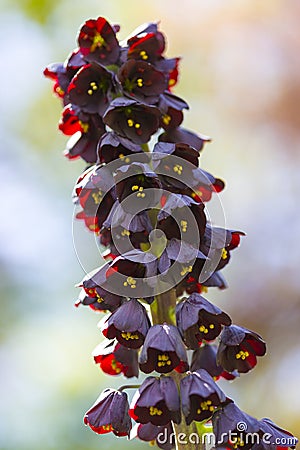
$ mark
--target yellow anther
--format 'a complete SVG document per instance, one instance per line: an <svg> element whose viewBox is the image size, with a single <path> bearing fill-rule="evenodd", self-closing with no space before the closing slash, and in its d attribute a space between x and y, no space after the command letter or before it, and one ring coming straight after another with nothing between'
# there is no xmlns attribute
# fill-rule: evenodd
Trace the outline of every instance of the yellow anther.
<svg viewBox="0 0 300 450"><path fill-rule="evenodd" d="M140 78L136 80L137 82L138 87L142 87L143 85L143 80L144 79Z"/></svg>
<svg viewBox="0 0 300 450"><path fill-rule="evenodd" d="M162 410L159 409L155 407L151 406L149 409L149 412L151 416L155 416L156 415L160 416L162 414Z"/></svg>
<svg viewBox="0 0 300 450"><path fill-rule="evenodd" d="M101 47L105 45L105 41L102 36L98 33L94 36L92 44L90 48L90 51L93 52L95 51L97 47Z"/></svg>
<svg viewBox="0 0 300 450"><path fill-rule="evenodd" d="M133 192L139 190L139 186L137 185L134 185L134 187L133 185L131 189Z"/></svg>
<svg viewBox="0 0 300 450"><path fill-rule="evenodd" d="M241 351L236 354L236 359L240 359L244 360L249 356L249 352L247 351L245 351L245 352L241 350Z"/></svg>
<svg viewBox="0 0 300 450"><path fill-rule="evenodd" d="M133 127L134 125L134 121L131 119L127 119L127 123L129 127Z"/></svg>
<svg viewBox="0 0 300 450"><path fill-rule="evenodd" d="M116 360L117 359L112 359L111 364L112 369L117 373L115 374L119 374L121 371L121 370L118 366L118 364Z"/></svg>
<svg viewBox="0 0 300 450"><path fill-rule="evenodd" d="M183 232L186 232L187 230L187 228L188 222L184 220L181 220L180 224Z"/></svg>
<svg viewBox="0 0 300 450"><path fill-rule="evenodd" d="M224 261L226 259L228 255L228 251L224 248L222 250L221 257Z"/></svg>
<svg viewBox="0 0 300 450"><path fill-rule="evenodd" d="M165 114L162 116L162 120L165 125L169 125L169 124L171 120L171 116L167 114Z"/></svg>
<svg viewBox="0 0 300 450"><path fill-rule="evenodd" d="M191 266L184 266L181 271L180 274L181 276L185 276L188 273L192 272L193 266L189 265Z"/></svg>
<svg viewBox="0 0 300 450"><path fill-rule="evenodd" d="M99 204L101 201L103 197L102 192L102 191L99 190L99 191L92 193L92 197L94 200L95 204Z"/></svg>
<svg viewBox="0 0 300 450"><path fill-rule="evenodd" d="M210 324L209 327L210 329L214 329L215 327L215 325L214 324Z"/></svg>
<svg viewBox="0 0 300 450"><path fill-rule="evenodd" d="M130 286L132 289L136 288L136 279L135 281L132 277L128 277L126 281L122 284L126 287Z"/></svg>
<svg viewBox="0 0 300 450"><path fill-rule="evenodd" d="M130 236L130 231L126 229L124 229L123 231L122 229L121 235L124 236Z"/></svg>
<svg viewBox="0 0 300 450"><path fill-rule="evenodd" d="M89 125L90 124L79 121L79 125L81 126L83 133L87 133L87 132L89 128Z"/></svg>
<svg viewBox="0 0 300 450"><path fill-rule="evenodd" d="M147 55L146 51L142 50L141 52L140 50L140 55L143 60L147 60L148 59L148 55Z"/></svg>
<svg viewBox="0 0 300 450"><path fill-rule="evenodd" d="M97 294L97 302L100 303L104 302L104 299Z"/></svg>
<svg viewBox="0 0 300 450"><path fill-rule="evenodd" d="M214 407L212 404L212 401L208 400L200 403L200 407L197 411L197 414L201 414L202 411L214 411L215 408Z"/></svg>
<svg viewBox="0 0 300 450"><path fill-rule="evenodd" d="M181 165L177 164L173 167L173 171L179 175L181 175L183 170L183 167Z"/></svg>
<svg viewBox="0 0 300 450"><path fill-rule="evenodd" d="M135 128L138 129L142 126L141 125L140 123L135 123Z"/></svg>
<svg viewBox="0 0 300 450"><path fill-rule="evenodd" d="M130 158L129 157L125 157L124 154L120 153L119 156L120 159L125 162L128 163L130 162Z"/></svg>
<svg viewBox="0 0 300 450"><path fill-rule="evenodd" d="M93 90L91 89L90 89L86 92L90 95L94 94L93 93Z"/></svg>
<svg viewBox="0 0 300 450"><path fill-rule="evenodd" d="M201 286L201 292L207 293L208 292L208 288L205 286Z"/></svg>
<svg viewBox="0 0 300 450"><path fill-rule="evenodd" d="M164 354L159 354L157 359L158 359L157 367L164 367L166 365L170 366L172 363L168 355Z"/></svg>
<svg viewBox="0 0 300 450"><path fill-rule="evenodd" d="M138 340L139 338L140 337L136 334L129 332L122 332L121 335L122 338L128 341L129 340Z"/></svg>
<svg viewBox="0 0 300 450"><path fill-rule="evenodd" d="M203 325L202 324L199 328L199 331L205 334L209 333L208 332L208 329Z"/></svg>

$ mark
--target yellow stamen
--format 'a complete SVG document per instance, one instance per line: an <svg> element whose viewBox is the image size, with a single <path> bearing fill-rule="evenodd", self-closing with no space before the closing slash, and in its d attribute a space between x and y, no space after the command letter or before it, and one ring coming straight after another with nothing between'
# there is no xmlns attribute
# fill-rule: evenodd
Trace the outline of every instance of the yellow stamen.
<svg viewBox="0 0 300 450"><path fill-rule="evenodd" d="M121 335L121 337L127 341L132 340L138 340L139 338L138 334L136 334L129 332L122 332Z"/></svg>
<svg viewBox="0 0 300 450"><path fill-rule="evenodd" d="M192 272L193 266L189 265L191 266L184 266L181 271L180 274L182 276L186 275L188 273Z"/></svg>
<svg viewBox="0 0 300 450"><path fill-rule="evenodd" d="M98 46L100 48L105 45L105 41L102 36L98 33L94 36L92 44L89 51L94 52Z"/></svg>
<svg viewBox="0 0 300 450"><path fill-rule="evenodd" d="M171 120L171 116L167 114L165 114L162 116L162 120L164 124L168 126Z"/></svg>
<svg viewBox="0 0 300 450"><path fill-rule="evenodd" d="M151 406L149 410L150 415L152 416L156 415L160 416L163 413L162 410L159 409L155 407Z"/></svg>
<svg viewBox="0 0 300 450"><path fill-rule="evenodd" d="M147 60L148 59L148 55L147 55L146 51L142 50L141 52L140 50L140 55L143 60Z"/></svg>
<svg viewBox="0 0 300 450"><path fill-rule="evenodd" d="M132 277L128 277L126 281L122 284L126 287L131 286L129 287L133 289L136 288L136 279L135 281Z"/></svg>
<svg viewBox="0 0 300 450"><path fill-rule="evenodd" d="M228 255L228 251L224 248L222 250L221 257L224 261L226 259Z"/></svg>
<svg viewBox="0 0 300 450"><path fill-rule="evenodd" d="M177 164L173 167L173 171L179 175L181 175L183 170L183 167L181 165Z"/></svg>
<svg viewBox="0 0 300 450"><path fill-rule="evenodd" d="M245 352L241 350L242 351L239 351L236 355L236 359L240 359L244 360L249 356L249 352L247 351L245 351Z"/></svg>
<svg viewBox="0 0 300 450"><path fill-rule="evenodd" d="M92 197L94 200L95 204L99 204L101 201L103 197L102 192L103 191L98 190L100 191L92 193Z"/></svg>
<svg viewBox="0 0 300 450"><path fill-rule="evenodd" d="M187 228L188 222L184 220L181 220L180 224L183 232L186 232L187 230Z"/></svg>
<svg viewBox="0 0 300 450"><path fill-rule="evenodd" d="M144 79L140 78L136 80L137 82L138 87L142 87L143 85L143 80Z"/></svg>

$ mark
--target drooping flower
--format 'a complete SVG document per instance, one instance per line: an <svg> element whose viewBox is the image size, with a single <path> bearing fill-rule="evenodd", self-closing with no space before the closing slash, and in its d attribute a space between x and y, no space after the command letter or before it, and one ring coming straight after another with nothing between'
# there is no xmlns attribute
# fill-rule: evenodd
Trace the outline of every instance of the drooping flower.
<svg viewBox="0 0 300 450"><path fill-rule="evenodd" d="M171 422L164 426L160 426L154 425L150 422L144 424L136 424L131 433L131 437L137 437L141 440L147 442L151 445L155 443L157 447L163 450L171 450L175 449L176 442L175 441L175 436Z"/></svg>
<svg viewBox="0 0 300 450"><path fill-rule="evenodd" d="M124 94L135 99L146 103L153 104L158 101L160 94L162 94L167 87L168 81L165 75L154 67L152 64L144 61L138 61L131 59L124 63L119 70L117 76L123 90Z"/></svg>
<svg viewBox="0 0 300 450"><path fill-rule="evenodd" d="M156 132L159 126L160 112L155 106L148 105L131 100L124 97L119 97L111 102L103 118L104 122L105 123L118 134L128 139L137 144L143 144L149 141L150 137Z"/></svg>
<svg viewBox="0 0 300 450"><path fill-rule="evenodd" d="M217 385L207 371L202 368L197 371L189 374L181 380L180 385L181 400L182 410L187 424L189 425L193 420L202 421L211 417L216 408L226 400L226 396L222 390Z"/></svg>
<svg viewBox="0 0 300 450"><path fill-rule="evenodd" d="M263 356L266 352L266 345L262 339L257 333L242 327L235 325L225 326L220 337L220 342L217 355L217 363L223 367L227 371L232 373L235 369L240 373L245 373L254 368L257 362L257 356Z"/></svg>
<svg viewBox="0 0 300 450"><path fill-rule="evenodd" d="M160 373L166 373L171 372L174 368L181 372L185 372L188 369L187 356L185 348L176 326L166 324L152 326L148 332L140 356L139 361L140 369L145 373L149 373L155 370Z"/></svg>
<svg viewBox="0 0 300 450"><path fill-rule="evenodd" d="M119 44L113 27L108 23L106 19L102 17L98 17L97 19L89 19L83 24L79 32L78 39L78 44L81 52L87 61L95 61L103 65L107 65L114 64L118 61L120 50Z"/></svg>
<svg viewBox="0 0 300 450"><path fill-rule="evenodd" d="M134 298L122 304L104 323L102 328L102 332L106 338L111 339L116 338L119 343L127 347L135 349L140 348L150 327L150 322L145 307Z"/></svg>
<svg viewBox="0 0 300 450"><path fill-rule="evenodd" d="M122 373L125 377L129 378L134 377L138 377L139 370L138 363L138 355L137 350L129 348L123 346L117 342L113 341L103 341L93 350L92 355L96 364L98 364L102 371L110 375L118 375Z"/></svg>
<svg viewBox="0 0 300 450"><path fill-rule="evenodd" d="M236 371L230 373L226 372L221 366L217 365L216 359L217 351L217 346L213 345L205 344L193 352L191 364L191 371L196 371L200 369L204 369L212 376L215 381L219 379L219 378L223 378L228 380L232 380L236 378L240 374Z"/></svg>
<svg viewBox="0 0 300 450"><path fill-rule="evenodd" d="M94 404L85 414L84 419L84 423L90 427L96 434L104 434L112 431L116 436L129 436L131 425L131 421L128 413L129 407L127 395L126 393L111 389L105 389L100 395Z"/></svg>
<svg viewBox="0 0 300 450"><path fill-rule="evenodd" d="M148 165L138 162L133 162L130 166L126 165L119 168L116 172L115 176L116 188L116 192L119 202L122 203L122 208L126 211L132 213L137 213L155 207L159 202L161 195L160 187L161 188L160 181L155 172L152 171Z"/></svg>
<svg viewBox="0 0 300 450"><path fill-rule="evenodd" d="M259 430L260 440L257 444L256 441L252 447L253 450L278 450L282 448L290 448L294 449L298 443L298 439L293 436L293 434L288 431L283 429L267 418L264 418L259 421Z"/></svg>
<svg viewBox="0 0 300 450"><path fill-rule="evenodd" d="M95 163L97 159L97 148L100 137L105 133L105 127L101 118L98 114L89 114L86 122L80 120L78 115L79 124L82 129L76 132L71 136L66 145L66 148L64 152L64 156L71 160L76 159L80 157L85 161L89 163ZM64 126L64 130L65 129L69 128ZM80 117L84 116L80 113ZM83 115L86 117L86 114Z"/></svg>
<svg viewBox="0 0 300 450"><path fill-rule="evenodd" d="M70 102L78 106L82 111L93 114L98 113L101 117L109 105L109 92L112 87L112 74L100 65L93 62L83 67L79 70L71 81L68 88L68 94Z"/></svg>
<svg viewBox="0 0 300 450"><path fill-rule="evenodd" d="M129 413L132 418L138 423L145 424L150 422L154 425L161 426L166 425L171 421L176 423L180 423L181 416L180 409L180 402L177 387L175 382L172 377L165 376L158 378L150 376L146 378L134 396L131 403Z"/></svg>
<svg viewBox="0 0 300 450"><path fill-rule="evenodd" d="M129 38L127 41L128 47L128 59L142 60L143 61L154 63L159 60L160 60L165 49L165 40L163 34L157 30L157 24L152 24L151 28L147 27L146 31L141 32L138 34Z"/></svg>
<svg viewBox="0 0 300 450"><path fill-rule="evenodd" d="M227 326L231 324L231 320L229 316L219 308L211 303L199 294L194 292L192 295L178 303L176 307L176 318L178 328L182 335L185 343L191 349L197 349L203 340L208 341L214 340L220 333L223 325Z"/></svg>
<svg viewBox="0 0 300 450"><path fill-rule="evenodd" d="M249 450L259 439L258 430L259 432L259 424L258 420L242 411L238 407L232 400L229 399L213 414L212 419L213 430L217 443L216 447L227 448L232 450L239 449Z"/></svg>
<svg viewBox="0 0 300 450"><path fill-rule="evenodd" d="M136 161L131 159L131 155L133 156L138 153L138 161L143 162L148 162L147 154L144 153L141 147L141 145L135 144L131 141L113 132L106 132L102 137L99 143L98 148L98 163L109 163L114 161L114 164L110 165L109 170L112 172L122 165L130 164L130 163Z"/></svg>

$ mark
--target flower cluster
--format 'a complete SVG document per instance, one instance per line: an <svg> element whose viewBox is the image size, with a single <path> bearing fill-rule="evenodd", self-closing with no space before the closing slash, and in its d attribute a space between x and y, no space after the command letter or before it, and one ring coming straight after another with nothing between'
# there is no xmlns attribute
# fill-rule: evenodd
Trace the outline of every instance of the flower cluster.
<svg viewBox="0 0 300 450"><path fill-rule="evenodd" d="M189 107L184 100L173 94L172 90L178 80L179 58L165 57L165 39L156 22L142 25L121 43L117 38L119 25L111 25L102 17L85 21L79 31L76 48L63 63L50 64L43 73L54 81L54 91L64 105L58 128L70 137L65 154L70 159L81 158L89 165L74 184L73 199L78 208L77 215L105 249L105 263L84 278L79 285L81 291L75 306L88 305L93 311L106 313L99 326L105 339L93 351L94 362L107 374L138 377L140 371L150 375L141 383L129 406L128 399L123 390L106 389L84 416L84 423L98 434L112 432L118 436L129 436L132 432L132 419L137 422L134 435L145 441L155 441L160 448L174 448L175 440L172 436L172 424L212 421L215 436L234 429L242 418L256 433L271 432L273 438L290 435L265 418L259 421L241 412L219 387L216 381L221 377L231 380L255 367L258 358L266 353L266 345L257 333L232 323L230 316L202 296L210 287L225 288L226 284L222 271L245 233L212 226L208 219L206 203L224 188L224 182L199 167L199 159L202 148L210 139L182 127L183 111ZM225 442L227 448L248 448L241 440ZM156 438L163 430L171 439L164 447ZM270 445L253 446L254 450L275 448L273 440ZM173 306L168 303L172 296Z"/></svg>

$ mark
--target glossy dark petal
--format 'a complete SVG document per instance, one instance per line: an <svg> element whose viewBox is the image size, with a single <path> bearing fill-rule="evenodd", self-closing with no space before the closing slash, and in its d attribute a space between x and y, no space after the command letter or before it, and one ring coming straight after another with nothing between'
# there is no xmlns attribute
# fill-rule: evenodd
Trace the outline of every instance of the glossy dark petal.
<svg viewBox="0 0 300 450"><path fill-rule="evenodd" d="M179 128L169 130L161 134L158 139L163 142L180 143L185 143L196 149L199 153L202 149L205 143L210 141L210 137L194 133L181 127L177 127Z"/></svg>

